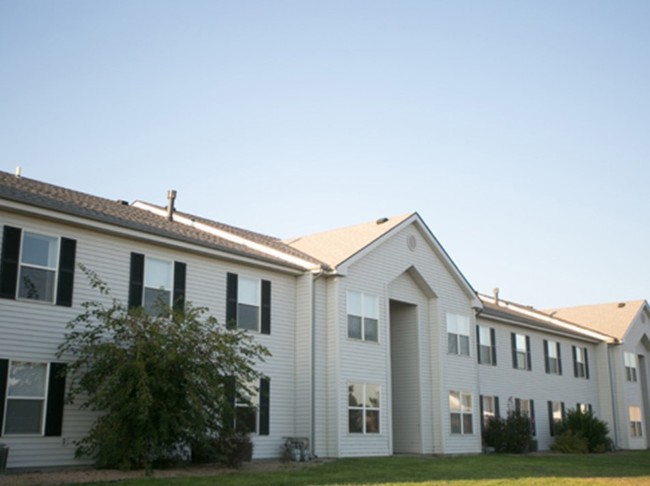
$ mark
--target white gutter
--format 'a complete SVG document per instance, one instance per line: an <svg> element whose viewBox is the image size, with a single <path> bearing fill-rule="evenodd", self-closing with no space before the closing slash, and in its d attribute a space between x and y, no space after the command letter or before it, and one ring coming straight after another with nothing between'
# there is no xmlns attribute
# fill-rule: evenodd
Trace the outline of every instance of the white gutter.
<svg viewBox="0 0 650 486"><path fill-rule="evenodd" d="M203 223L195 221L187 217L172 213L171 220L178 223L183 224L212 235L247 247L273 257L312 271L320 270L320 266L297 257L290 255L269 247ZM135 201L131 206L148 211L162 217L168 218L168 211L141 201Z"/></svg>
<svg viewBox="0 0 650 486"><path fill-rule="evenodd" d="M561 327L572 332L582 334L591 338L611 344L617 342L615 338L585 328L553 317L543 313L505 301L484 295L481 295L480 298L485 301L511 311Z"/></svg>

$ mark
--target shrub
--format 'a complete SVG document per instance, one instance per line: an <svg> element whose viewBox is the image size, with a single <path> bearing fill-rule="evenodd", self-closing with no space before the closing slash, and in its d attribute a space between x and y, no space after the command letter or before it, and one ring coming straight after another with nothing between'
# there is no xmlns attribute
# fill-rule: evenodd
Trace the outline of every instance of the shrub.
<svg viewBox="0 0 650 486"><path fill-rule="evenodd" d="M505 418L494 417L490 418L484 431L483 436L484 443L488 446L494 448L496 452L505 453L522 453L529 452L532 444L532 424L530 418L522 414L518 411L514 410L508 412L508 416Z"/></svg>
<svg viewBox="0 0 650 486"><path fill-rule="evenodd" d="M239 468L243 462L248 462L252 460L253 445L248 435L234 432L232 433L227 433L216 439L214 443L216 458L218 462L226 466L234 468Z"/></svg>
<svg viewBox="0 0 650 486"><path fill-rule="evenodd" d="M551 451L562 453L579 453L583 454L589 452L588 447L588 441L579 432L575 432L571 430L566 430L555 437L555 441L551 447Z"/></svg>
<svg viewBox="0 0 650 486"><path fill-rule="evenodd" d="M592 411L584 412L576 409L572 409L567 412L560 430L560 434L567 431L578 434L586 440L587 444L587 452L594 453L601 453L609 451L613 449L613 443L609 437L609 430L607 424L593 415Z"/></svg>

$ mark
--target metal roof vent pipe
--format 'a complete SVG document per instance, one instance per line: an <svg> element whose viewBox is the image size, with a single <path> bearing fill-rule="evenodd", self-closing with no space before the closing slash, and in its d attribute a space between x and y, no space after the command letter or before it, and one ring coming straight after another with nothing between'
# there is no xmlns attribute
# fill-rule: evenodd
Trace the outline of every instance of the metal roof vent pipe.
<svg viewBox="0 0 650 486"><path fill-rule="evenodd" d="M167 217L168 222L173 220L173 214L175 210L174 205L177 194L176 190L169 190L168 193Z"/></svg>
<svg viewBox="0 0 650 486"><path fill-rule="evenodd" d="M494 288L493 290L493 294L494 300L496 304L499 304L499 288Z"/></svg>

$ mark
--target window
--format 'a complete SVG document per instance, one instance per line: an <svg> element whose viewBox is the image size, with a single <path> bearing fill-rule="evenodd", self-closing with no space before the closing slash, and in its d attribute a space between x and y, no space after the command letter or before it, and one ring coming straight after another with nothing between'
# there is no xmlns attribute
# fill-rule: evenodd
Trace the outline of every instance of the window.
<svg viewBox="0 0 650 486"><path fill-rule="evenodd" d="M184 309L185 293L186 264L181 262L175 262L147 256L132 252L131 256L129 282L129 295L128 300L129 308L143 307L146 312L153 315L159 314L165 309L172 305L175 310L180 310Z"/></svg>
<svg viewBox="0 0 650 486"><path fill-rule="evenodd" d="M545 369L547 374L555 374L560 375L562 374L561 351L560 343L558 342L548 340L544 340Z"/></svg>
<svg viewBox="0 0 650 486"><path fill-rule="evenodd" d="M347 298L348 334L349 338L378 342L379 298L375 296L353 291L347 291Z"/></svg>
<svg viewBox="0 0 650 486"><path fill-rule="evenodd" d="M172 287L172 262L150 257L145 257L145 265L143 299L143 306L146 312L153 315L158 313L162 310L167 308L171 305Z"/></svg>
<svg viewBox="0 0 650 486"><path fill-rule="evenodd" d="M513 369L531 370L530 340L529 336L515 333L511 333L512 349Z"/></svg>
<svg viewBox="0 0 650 486"><path fill-rule="evenodd" d="M624 358L626 377L627 381L633 382L637 382L637 374L636 357L633 353L625 352L624 354Z"/></svg>
<svg viewBox="0 0 650 486"><path fill-rule="evenodd" d="M348 385L348 401L349 433L372 434L376 434L380 432L380 389L379 385L353 383Z"/></svg>
<svg viewBox="0 0 650 486"><path fill-rule="evenodd" d="M549 419L550 435L553 436L557 433L562 425L565 415L565 410L564 403L559 401L548 401L548 411Z"/></svg>
<svg viewBox="0 0 650 486"><path fill-rule="evenodd" d="M2 250L0 256L0 298L33 300L52 303L57 305L70 307L72 303L76 245L76 241L71 239L41 234L12 227L6 225L3 231Z"/></svg>
<svg viewBox="0 0 650 486"><path fill-rule="evenodd" d="M233 273L227 273L226 320L228 326L259 332L263 334L271 334L271 281L238 276Z"/></svg>
<svg viewBox="0 0 650 486"><path fill-rule="evenodd" d="M65 365L61 363L42 363L26 361L12 361L4 359L0 361L0 412L4 409L4 414L0 413L0 431L3 435L30 435L61 436L64 402L65 378Z"/></svg>
<svg viewBox="0 0 650 486"><path fill-rule="evenodd" d="M532 433L533 436L536 435L535 412L534 404L534 400L527 399L523 399L515 398L515 410L519 412L524 416L529 417L531 421Z"/></svg>
<svg viewBox="0 0 650 486"><path fill-rule="evenodd" d="M629 409L630 425L630 429L631 437L642 437L642 432L641 411L640 407L634 406L630 406Z"/></svg>
<svg viewBox="0 0 650 486"><path fill-rule="evenodd" d="M473 434L472 398L472 393L456 391L449 391L449 402L451 433L454 434L461 434L465 435L469 434Z"/></svg>
<svg viewBox="0 0 650 486"><path fill-rule="evenodd" d="M480 364L484 364L496 366L496 350L495 329L482 326L477 326L478 357L478 361Z"/></svg>
<svg viewBox="0 0 650 486"><path fill-rule="evenodd" d="M470 356L470 343L469 339L470 329L470 319L466 316L455 314L447 313L447 320L448 353L466 356Z"/></svg>
<svg viewBox="0 0 650 486"><path fill-rule="evenodd" d="M587 353L587 349L583 347L572 346L573 353L574 367L574 376L578 378L584 378L589 379L589 373Z"/></svg>
<svg viewBox="0 0 650 486"><path fill-rule="evenodd" d="M53 302L55 293L56 277L58 262L58 250L59 242L58 238L33 233L25 231L23 234L18 285L18 297L22 298Z"/></svg>
<svg viewBox="0 0 650 486"><path fill-rule="evenodd" d="M592 408L591 404L583 403L577 403L576 407L576 411L577 410L584 414L592 412Z"/></svg>
<svg viewBox="0 0 650 486"><path fill-rule="evenodd" d="M482 426L485 428L491 418L499 417L499 400L498 396L482 396L480 397L481 401L482 421Z"/></svg>
<svg viewBox="0 0 650 486"><path fill-rule="evenodd" d="M234 428L236 432L247 434L250 433L261 435L269 435L270 380L267 378L262 378L259 383L252 383L238 387L234 400Z"/></svg>

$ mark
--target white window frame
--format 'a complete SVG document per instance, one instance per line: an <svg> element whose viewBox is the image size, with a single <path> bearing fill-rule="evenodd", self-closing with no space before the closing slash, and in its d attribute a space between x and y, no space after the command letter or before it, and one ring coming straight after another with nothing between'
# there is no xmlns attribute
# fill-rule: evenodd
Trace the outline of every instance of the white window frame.
<svg viewBox="0 0 650 486"><path fill-rule="evenodd" d="M528 357L529 351L527 343L526 335L515 333L515 341L516 363L516 369L529 370L528 363ZM523 357L523 367L520 362L520 361Z"/></svg>
<svg viewBox="0 0 650 486"><path fill-rule="evenodd" d="M626 376L626 380L630 382L637 382L638 378L637 377L637 359L635 354L628 352L624 352L624 359Z"/></svg>
<svg viewBox="0 0 650 486"><path fill-rule="evenodd" d="M261 279L238 275L237 308L237 328L259 333L261 332L261 313L262 306L261 302L262 300ZM242 312L242 306L256 307L256 317L255 328L242 326L241 320ZM255 287L255 295L254 299L248 300L242 299L242 283L256 286Z"/></svg>
<svg viewBox="0 0 650 486"><path fill-rule="evenodd" d="M549 374L555 374L559 375L560 373L559 362L560 364L560 357L558 353L559 342L550 340L545 340L546 349L545 351L548 361L547 367Z"/></svg>
<svg viewBox="0 0 650 486"><path fill-rule="evenodd" d="M154 313L151 311L155 311L156 302L150 303L147 302L146 295L147 290L160 291L164 291L169 293L169 299L165 302L163 304L170 308L172 304L173 294L174 268L174 262L166 259L145 255L143 280L142 301L142 306L147 312ZM169 278L167 282L165 282L165 286L155 287L148 285L148 271L151 278L150 268L154 262L158 264L164 264L169 266Z"/></svg>
<svg viewBox="0 0 650 486"><path fill-rule="evenodd" d="M234 429L237 430L237 419L238 415L237 411L240 409L252 410L254 414L254 430L247 431L246 433L255 434L255 435L259 433L259 379L255 382L248 383L244 386L238 386L235 395L235 401L234 406L235 410L234 417Z"/></svg>
<svg viewBox="0 0 650 486"><path fill-rule="evenodd" d="M484 326L479 325L478 328L477 338L479 343L479 357L478 355L479 364L494 365L493 360L493 355L496 344L492 342L492 328ZM485 350L487 350L487 359L483 359L483 355Z"/></svg>
<svg viewBox="0 0 650 486"><path fill-rule="evenodd" d="M575 356L576 367L577 373L577 378L587 378L587 366L585 358L585 347L579 346L575 346L576 351Z"/></svg>
<svg viewBox="0 0 650 486"><path fill-rule="evenodd" d="M643 436L642 425L641 412L641 408L637 406L629 406L628 410L630 423L630 431L631 437L636 438L640 438Z"/></svg>
<svg viewBox="0 0 650 486"><path fill-rule="evenodd" d="M61 241L61 236L27 230L21 230L20 253L18 263L18 279L16 287L16 299L34 302L55 303L57 294L59 265ZM22 268L34 269L53 273L52 299L43 299L20 296ZM54 240L55 245L54 254L54 266L45 266L31 263L23 262L25 254L24 250L25 240L27 236L32 236Z"/></svg>
<svg viewBox="0 0 650 486"><path fill-rule="evenodd" d="M47 400L49 388L50 364L49 362L18 360L9 360L9 364L7 378L7 386L5 396L4 411L2 436L15 437L26 436L31 437L44 436L46 414L47 410ZM11 373L15 364L45 365L44 378L44 388L42 396L10 396L11 378ZM40 431L31 433L27 432L7 432L9 401L22 401L41 401L42 405L40 419Z"/></svg>
<svg viewBox="0 0 650 486"><path fill-rule="evenodd" d="M448 354L471 357L470 330L470 318L464 315L452 313L446 313L447 345L447 350Z"/></svg>
<svg viewBox="0 0 650 486"><path fill-rule="evenodd" d="M347 338L359 341L363 341L377 343L379 342L380 329L379 308L379 296L372 294L358 291L348 290L346 294ZM351 318L356 318L360 320L360 336L351 335ZM360 303L361 308L360 313L351 308L353 300L352 296L356 296ZM373 323L376 330L376 339L372 339L372 335L368 331Z"/></svg>
<svg viewBox="0 0 650 486"><path fill-rule="evenodd" d="M486 427L490 418L497 418L496 409L496 397L494 396L483 395L481 398L482 403L481 403L483 414L482 416L483 426Z"/></svg>
<svg viewBox="0 0 650 486"><path fill-rule="evenodd" d="M451 390L448 396L450 427L450 433L453 435L474 435L473 412L473 395L471 392ZM453 417L458 415L460 428L455 430ZM471 430L467 431L465 423L466 421L466 417L469 417L468 423Z"/></svg>
<svg viewBox="0 0 650 486"><path fill-rule="evenodd" d="M381 385L372 383L349 382L346 389L348 392L348 433L352 435L380 435L382 431L381 420L381 398L382 394ZM350 430L350 413L351 411L361 411L362 431L354 431ZM350 387L360 387L362 392L362 397L361 404L353 405L350 402ZM378 396L378 406L375 407L368 404L368 387L376 388ZM368 431L367 426L369 412L377 414L377 431Z"/></svg>

